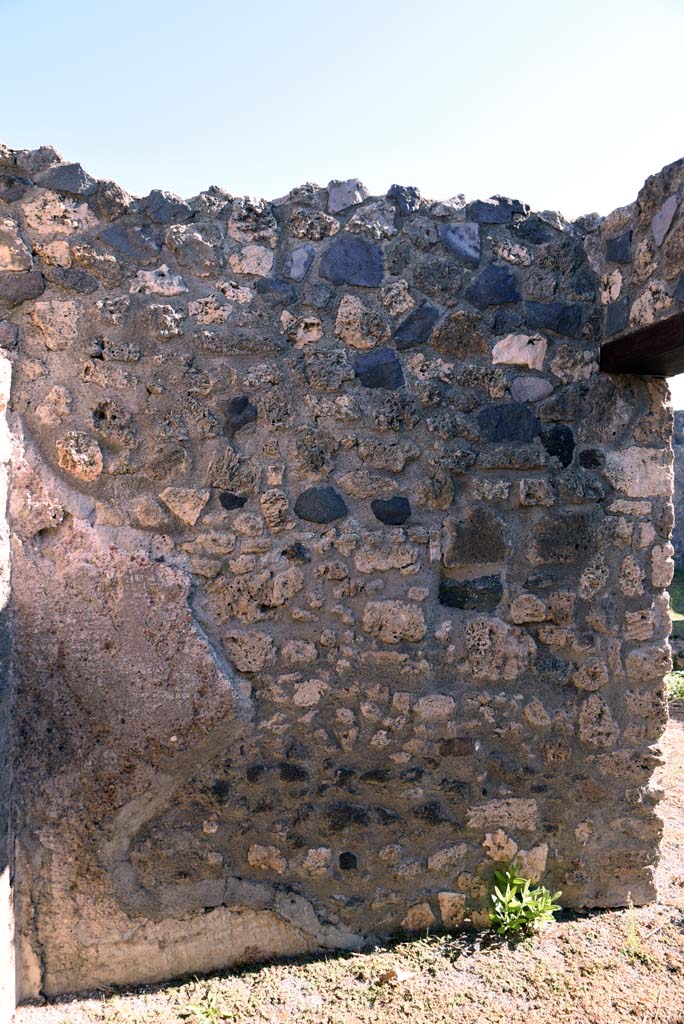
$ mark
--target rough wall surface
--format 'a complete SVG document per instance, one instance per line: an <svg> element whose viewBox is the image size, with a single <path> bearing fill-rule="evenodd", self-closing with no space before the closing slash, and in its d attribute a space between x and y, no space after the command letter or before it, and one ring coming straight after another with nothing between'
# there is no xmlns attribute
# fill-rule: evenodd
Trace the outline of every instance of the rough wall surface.
<svg viewBox="0 0 684 1024"><path fill-rule="evenodd" d="M678 569L684 568L684 410L674 412L674 431L672 440L674 457L674 494L673 498L675 523L672 538L672 542L674 549L674 561Z"/></svg>
<svg viewBox="0 0 684 1024"><path fill-rule="evenodd" d="M277 954L359 946L371 936L484 921L492 869L513 857L573 906L608 906L651 899L660 830L650 779L666 714L661 678L669 666L667 593L671 570L672 418L664 381L599 375L596 355L615 303L613 235L624 223L532 213L516 200L433 203L402 187L373 199L358 181L303 187L272 203L233 197L215 187L188 202L158 191L139 201L46 151L3 152L0 161L0 338L14 366L11 420L14 442L11 499L14 673L16 691L20 977L23 996L164 977Z"/></svg>

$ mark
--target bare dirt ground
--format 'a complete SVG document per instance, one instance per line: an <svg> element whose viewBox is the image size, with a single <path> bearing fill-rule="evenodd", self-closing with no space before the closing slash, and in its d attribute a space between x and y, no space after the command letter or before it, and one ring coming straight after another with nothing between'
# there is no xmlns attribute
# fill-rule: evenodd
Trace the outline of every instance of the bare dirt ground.
<svg viewBox="0 0 684 1024"><path fill-rule="evenodd" d="M684 703L671 705L671 719L663 741L666 760L659 782L667 794L661 808L665 824L658 902L642 908L563 916L539 934L516 945L496 944L483 935L427 936L364 953L245 968L221 975L117 993L94 993L86 997L19 1009L16 1024L163 1024L217 1022L291 1024L440 1024L449 1020L461 1024L595 1024L684 1024Z"/></svg>

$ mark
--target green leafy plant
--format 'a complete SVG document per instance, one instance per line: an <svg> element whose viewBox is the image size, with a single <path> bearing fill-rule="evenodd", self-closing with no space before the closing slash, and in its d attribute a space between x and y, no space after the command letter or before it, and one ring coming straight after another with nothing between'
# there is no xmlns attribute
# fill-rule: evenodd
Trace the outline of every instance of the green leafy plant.
<svg viewBox="0 0 684 1024"><path fill-rule="evenodd" d="M180 1015L183 1019L192 1018L204 1024L214 1024L217 1022L229 1019L229 1015L222 1010L219 1004L218 994L207 987L203 996L200 997L199 1001L186 1004L183 1011Z"/></svg>
<svg viewBox="0 0 684 1024"><path fill-rule="evenodd" d="M555 902L561 895L560 891L552 894L543 886L533 886L530 880L521 876L517 864L510 864L506 871L495 871L495 885L491 898L493 906L490 917L494 930L501 936L521 936L528 935L540 925L553 919L553 913L561 908Z"/></svg>

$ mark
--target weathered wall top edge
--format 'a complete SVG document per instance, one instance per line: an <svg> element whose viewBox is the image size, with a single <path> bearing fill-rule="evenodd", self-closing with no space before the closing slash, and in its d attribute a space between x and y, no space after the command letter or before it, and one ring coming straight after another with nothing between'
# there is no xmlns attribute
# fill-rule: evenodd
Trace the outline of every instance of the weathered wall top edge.
<svg viewBox="0 0 684 1024"><path fill-rule="evenodd" d="M0 141L0 170L11 169L30 178L36 184L87 199L104 186L114 189L131 202L131 212L143 212L151 199L162 196L173 199L190 207L202 196L209 194L223 194L227 202L239 196L222 186L211 185L193 197L181 197L164 188L155 188L146 196L133 195L111 179L97 179L84 170L80 163L65 160L54 146L43 146L33 150L15 150ZM392 184L385 195L395 201L404 213L416 212L420 207L434 216L447 218L465 214L467 207L475 207L482 223L501 223L498 219L487 220L488 213L492 218L502 217L505 211L533 213L546 220L558 230L570 231L577 227L582 232L596 230L602 223L631 210L631 206L619 208L604 217L595 212L588 212L573 219L567 219L560 210L534 210L524 202L497 194L486 199L468 198L461 192L447 198L425 196L418 186L403 186ZM345 180L333 179L325 186L309 181L296 186L281 197L252 197L275 205L306 196L312 198L328 193L329 212L340 212L366 200L374 201L385 197L371 194L358 177ZM657 178L670 168L664 169L648 179Z"/></svg>

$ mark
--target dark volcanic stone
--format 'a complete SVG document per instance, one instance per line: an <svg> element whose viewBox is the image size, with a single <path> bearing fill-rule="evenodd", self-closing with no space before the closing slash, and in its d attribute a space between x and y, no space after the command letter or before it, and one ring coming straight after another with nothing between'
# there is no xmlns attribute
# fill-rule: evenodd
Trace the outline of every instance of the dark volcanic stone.
<svg viewBox="0 0 684 1024"><path fill-rule="evenodd" d="M367 810L362 806L344 802L338 802L329 806L326 813L328 829L332 832L337 832L349 827L367 825L369 822L369 815Z"/></svg>
<svg viewBox="0 0 684 1024"><path fill-rule="evenodd" d="M542 432L542 442L549 455L557 457L561 463L563 467L567 467L572 462L575 445L574 436L572 430L566 425L556 424Z"/></svg>
<svg viewBox="0 0 684 1024"><path fill-rule="evenodd" d="M319 272L321 276L329 280L335 285L346 284L367 287L378 287L382 281L383 271L382 252L378 246L370 243L359 237L346 236L332 243L322 258Z"/></svg>
<svg viewBox="0 0 684 1024"><path fill-rule="evenodd" d="M345 517L348 513L348 509L342 497L332 486L324 485L309 488L301 493L295 503L294 510L296 515L300 518L310 522L325 524Z"/></svg>
<svg viewBox="0 0 684 1024"><path fill-rule="evenodd" d="M579 338L585 317L585 312L582 306L577 304L566 304L558 302L547 303L528 301L525 307L525 317L528 327L535 329L545 329L566 337Z"/></svg>
<svg viewBox="0 0 684 1024"><path fill-rule="evenodd" d="M463 223L459 224L445 224L439 226L439 235L444 246L451 252L458 256L465 262L474 266L478 265L481 254L481 246L479 226L475 223Z"/></svg>
<svg viewBox="0 0 684 1024"><path fill-rule="evenodd" d="M625 329L628 323L630 306L629 296L623 296L622 298L606 306L605 321L605 335L609 337Z"/></svg>
<svg viewBox="0 0 684 1024"><path fill-rule="evenodd" d="M152 190L148 196L140 201L139 209L145 212L155 222L165 225L183 222L192 219L193 212L188 203L172 193L160 190Z"/></svg>
<svg viewBox="0 0 684 1024"><path fill-rule="evenodd" d="M375 349L368 352L357 355L354 365L355 375L365 387L393 390L403 386L405 382L401 364L393 350L389 349Z"/></svg>
<svg viewBox="0 0 684 1024"><path fill-rule="evenodd" d="M301 766L285 762L280 764L279 769L280 778L284 781L291 782L303 781L307 779L308 775L307 771L303 768Z"/></svg>
<svg viewBox="0 0 684 1024"><path fill-rule="evenodd" d="M431 801L414 809L413 813L415 817L429 824L435 825L449 822L451 820L449 815L443 805L437 801Z"/></svg>
<svg viewBox="0 0 684 1024"><path fill-rule="evenodd" d="M520 295L515 276L509 268L493 265L485 268L471 283L465 291L465 298L474 305L481 309L494 305L501 305L520 301Z"/></svg>
<svg viewBox="0 0 684 1024"><path fill-rule="evenodd" d="M45 270L46 276L49 281L62 287L83 294L89 294L98 290L99 284L96 278L84 271L74 268L68 268L52 267Z"/></svg>
<svg viewBox="0 0 684 1024"><path fill-rule="evenodd" d="M535 564L571 564L592 555L601 542L595 515L590 511L572 511L559 513L539 521L532 530L530 548L531 556Z"/></svg>
<svg viewBox="0 0 684 1024"><path fill-rule="evenodd" d="M161 246L156 240L140 228L130 224L115 224L100 232L100 238L121 255L130 259L148 262L156 258L159 254Z"/></svg>
<svg viewBox="0 0 684 1024"><path fill-rule="evenodd" d="M622 263L627 263L631 262L631 251L632 231L629 227L619 235L606 239L606 259L613 262Z"/></svg>
<svg viewBox="0 0 684 1024"><path fill-rule="evenodd" d="M0 176L0 200L6 203L11 203L20 200L30 185L30 180L23 178L9 175L7 176Z"/></svg>
<svg viewBox="0 0 684 1024"><path fill-rule="evenodd" d="M289 560L297 564L306 564L311 562L311 556L307 549L299 542L295 542L287 548L283 550L282 554Z"/></svg>
<svg viewBox="0 0 684 1024"><path fill-rule="evenodd" d="M427 342L440 315L440 311L427 302L423 302L415 309L409 315L395 330L393 337L398 350L403 350L419 344L423 344Z"/></svg>
<svg viewBox="0 0 684 1024"><path fill-rule="evenodd" d="M8 350L14 349L17 346L19 338L19 328L15 325L8 321L0 321L0 348Z"/></svg>
<svg viewBox="0 0 684 1024"><path fill-rule="evenodd" d="M300 281L304 279L309 270L315 255L315 249L313 245L307 244L293 249L288 255L285 261L285 272L288 277L294 280Z"/></svg>
<svg viewBox="0 0 684 1024"><path fill-rule="evenodd" d="M297 299L297 291L293 286L284 281L275 279L263 278L258 280L256 287L257 293L274 305L295 303Z"/></svg>
<svg viewBox="0 0 684 1024"><path fill-rule="evenodd" d="M437 302L446 305L454 302L458 295L461 284L461 275L462 269L453 257L433 257L423 262L416 263L414 270L414 284L416 288Z"/></svg>
<svg viewBox="0 0 684 1024"><path fill-rule="evenodd" d="M518 235L524 240L533 244L543 244L555 241L558 237L558 231L534 214L527 218L515 226Z"/></svg>
<svg viewBox="0 0 684 1024"><path fill-rule="evenodd" d="M443 557L444 565L449 568L461 566L503 562L506 555L506 548L501 521L489 510L484 508L476 508L467 511L461 518L450 518L445 522L446 532Z"/></svg>
<svg viewBox="0 0 684 1024"><path fill-rule="evenodd" d="M393 200L397 205L402 214L407 215L418 210L421 204L421 194L418 188L409 186L407 187L393 184L387 192L387 197Z"/></svg>
<svg viewBox="0 0 684 1024"><path fill-rule="evenodd" d="M0 302L12 307L17 306L28 300L38 297L45 290L45 281L42 274L38 271L18 272L7 271L0 273Z"/></svg>
<svg viewBox="0 0 684 1024"><path fill-rule="evenodd" d="M56 191L83 197L91 196L97 189L97 181L93 178L77 163L59 164L52 167L38 175L35 180L37 184Z"/></svg>
<svg viewBox="0 0 684 1024"><path fill-rule="evenodd" d="M475 201L468 205L467 210L468 218L479 223L490 224L502 224L511 222L513 211L513 206L504 202L500 202L494 199L486 201Z"/></svg>
<svg viewBox="0 0 684 1024"><path fill-rule="evenodd" d="M491 575L469 580L458 580L444 579L440 580L438 599L443 606L466 610L485 612L494 611L502 598L503 590L501 579L498 575Z"/></svg>
<svg viewBox="0 0 684 1024"><path fill-rule="evenodd" d="M341 870L355 870L357 867L357 859L356 855L350 852L342 852L339 857L339 866Z"/></svg>
<svg viewBox="0 0 684 1024"><path fill-rule="evenodd" d="M579 463L582 468L591 469L597 469L602 467L605 462L605 457L604 453L596 449L585 449L579 452Z"/></svg>
<svg viewBox="0 0 684 1024"><path fill-rule="evenodd" d="M232 510L240 508L246 504L247 498L233 492L225 491L220 493L219 500L222 507L227 510Z"/></svg>
<svg viewBox="0 0 684 1024"><path fill-rule="evenodd" d="M257 420L257 411L256 407L245 394L230 399L225 403L224 410L227 432L230 434L234 434L248 424Z"/></svg>
<svg viewBox="0 0 684 1024"><path fill-rule="evenodd" d="M494 403L485 407L478 413L478 421L483 438L488 441L497 442L509 442L513 441L528 442L538 435L540 427L538 419L525 404L515 402L502 403Z"/></svg>
<svg viewBox="0 0 684 1024"><path fill-rule="evenodd" d="M376 518L384 524L397 526L402 525L408 520L411 514L411 507L408 499L401 496L396 496L388 499L374 499L371 503L371 508Z"/></svg>

